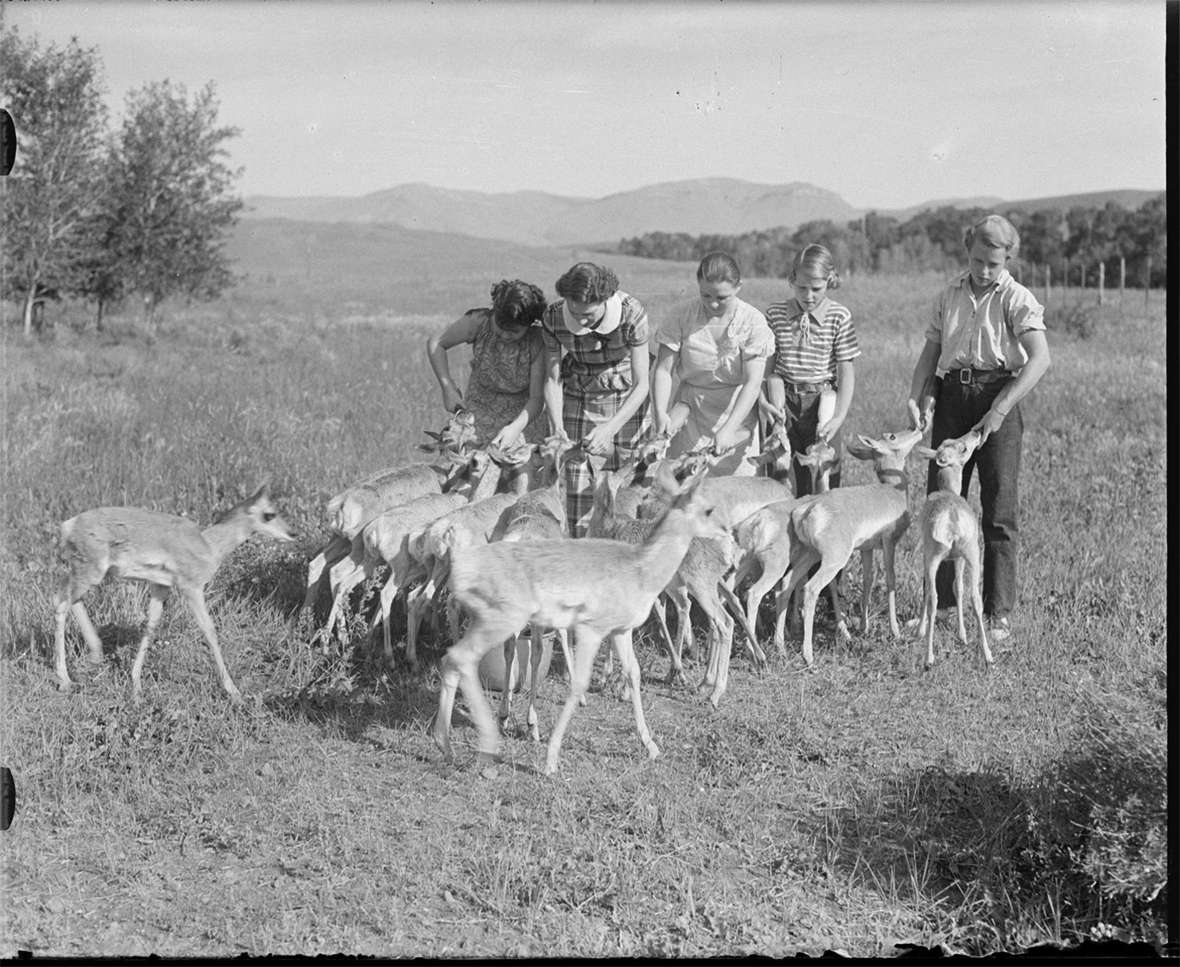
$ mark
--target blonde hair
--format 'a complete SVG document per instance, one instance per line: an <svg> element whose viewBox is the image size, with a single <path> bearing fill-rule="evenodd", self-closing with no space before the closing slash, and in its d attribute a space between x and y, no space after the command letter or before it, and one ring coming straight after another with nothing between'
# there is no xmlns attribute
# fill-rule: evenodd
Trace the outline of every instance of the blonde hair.
<svg viewBox="0 0 1180 967"><path fill-rule="evenodd" d="M833 256L827 247L817 243L813 243L806 246L795 255L788 278L793 283L799 270L806 267L813 276L825 278L828 289L838 289L840 282L839 275L835 268Z"/></svg>
<svg viewBox="0 0 1180 967"><path fill-rule="evenodd" d="M989 214L968 227L964 233L964 244L969 251L976 240L991 248L1003 248L1009 257L1015 257L1019 251L1020 239L1018 231L1008 219L996 214Z"/></svg>

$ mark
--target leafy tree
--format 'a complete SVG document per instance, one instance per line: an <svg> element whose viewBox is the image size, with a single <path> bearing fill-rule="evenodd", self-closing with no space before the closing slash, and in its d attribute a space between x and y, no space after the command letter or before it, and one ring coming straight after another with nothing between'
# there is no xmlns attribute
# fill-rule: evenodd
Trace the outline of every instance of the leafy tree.
<svg viewBox="0 0 1180 967"><path fill-rule="evenodd" d="M101 65L96 48L82 48L74 37L63 49L22 37L18 31L0 28L0 100L13 116L17 129L18 145L16 161L8 180L2 206L3 272L11 291L23 299L23 323L26 336L32 332L35 305L40 298L72 289L90 243L87 226L101 200L100 157L107 115L102 92Z"/></svg>
<svg viewBox="0 0 1180 967"><path fill-rule="evenodd" d="M142 296L145 319L154 324L160 303L173 296L202 300L216 298L234 279L223 249L226 234L244 203L231 190L240 172L227 166L225 142L239 134L236 128L217 125L218 104L212 82L190 99L184 86L167 80L148 84L129 95L121 132L115 138L108 162L109 193L100 229L108 256L91 265L92 297L101 300L125 292Z"/></svg>

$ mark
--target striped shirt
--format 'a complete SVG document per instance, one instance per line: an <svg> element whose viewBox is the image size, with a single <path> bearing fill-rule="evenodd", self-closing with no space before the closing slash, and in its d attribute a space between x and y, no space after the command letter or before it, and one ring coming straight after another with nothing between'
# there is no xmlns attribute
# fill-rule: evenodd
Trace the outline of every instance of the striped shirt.
<svg viewBox="0 0 1180 967"><path fill-rule="evenodd" d="M826 298L808 313L794 299L770 305L765 315L775 337L775 359L773 373L789 382L815 383L835 380L838 363L851 361L861 355L850 311L845 307Z"/></svg>
<svg viewBox="0 0 1180 967"><path fill-rule="evenodd" d="M927 340L938 343L941 347L936 374L941 377L949 370L967 368L1019 371L1028 361L1028 354L1018 340L1025 332L1045 330L1043 307L1028 289L1016 281L1005 269L980 297L976 297L972 290L969 271L958 276L944 288L935 301L932 318L925 334Z"/></svg>

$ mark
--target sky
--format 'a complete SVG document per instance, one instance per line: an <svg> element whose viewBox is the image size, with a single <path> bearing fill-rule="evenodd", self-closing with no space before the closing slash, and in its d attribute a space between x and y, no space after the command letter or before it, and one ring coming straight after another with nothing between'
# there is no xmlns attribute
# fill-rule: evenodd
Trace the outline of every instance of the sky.
<svg viewBox="0 0 1180 967"><path fill-rule="evenodd" d="M662 182L719 176L773 185L801 181L835 192L856 208L901 208L935 199L992 196L1013 200L1122 188L1161 190L1165 187L1165 3L1161 1L908 0L904 2L731 2L707 0L586 3L551 0L391 0L387 2L212 0L193 2L35 0L3 6L4 22L45 43L65 44L72 36L101 55L113 118L119 118L128 92L166 77L194 91L213 81L222 122L241 129L229 146L242 195L356 196L410 182L485 192L536 191L595 198Z"/></svg>

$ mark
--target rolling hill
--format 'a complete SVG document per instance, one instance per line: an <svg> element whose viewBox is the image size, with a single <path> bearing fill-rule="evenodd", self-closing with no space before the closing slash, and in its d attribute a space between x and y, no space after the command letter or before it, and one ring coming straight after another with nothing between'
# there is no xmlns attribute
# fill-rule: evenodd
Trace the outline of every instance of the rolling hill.
<svg viewBox="0 0 1180 967"><path fill-rule="evenodd" d="M860 213L836 194L805 183L766 185L731 179L714 178L659 184L595 199L551 195L539 192L496 194L436 188L422 184L407 184L355 198L285 198L250 196L244 218L289 218L319 222L390 223L412 229L431 230L533 245L560 245L610 242L651 231L700 233L736 233L753 229L798 224L818 218L851 219Z"/></svg>
<svg viewBox="0 0 1180 967"><path fill-rule="evenodd" d="M614 244L620 239L657 231L699 234L734 234L783 226L793 228L810 220L825 219L843 222L860 217L866 210L853 207L835 193L804 182L771 185L726 178L708 178L656 184L595 199L535 192L491 193L439 188L420 183L407 184L357 197L246 197L246 220L284 218L308 222L378 224L510 242L526 246ZM1128 208L1137 207L1160 192L1127 189L1011 201L990 196L934 200L911 208L877 211L903 221L923 210L945 206L1032 210L1040 208L1101 207L1110 199Z"/></svg>

